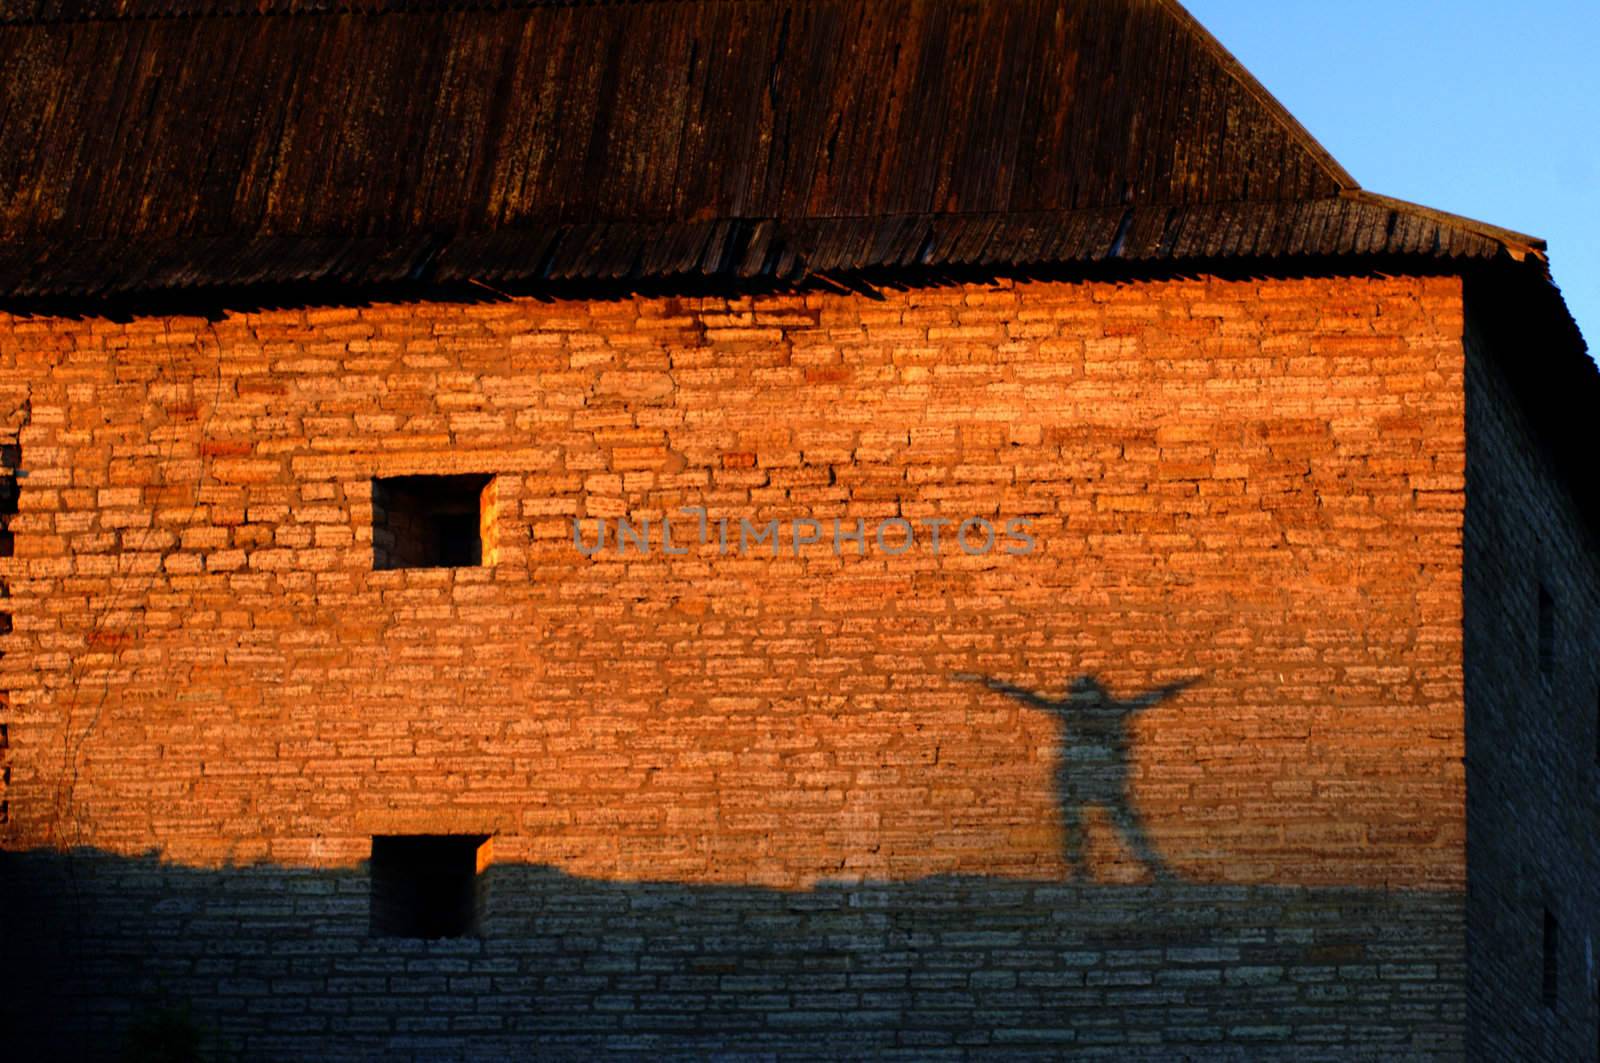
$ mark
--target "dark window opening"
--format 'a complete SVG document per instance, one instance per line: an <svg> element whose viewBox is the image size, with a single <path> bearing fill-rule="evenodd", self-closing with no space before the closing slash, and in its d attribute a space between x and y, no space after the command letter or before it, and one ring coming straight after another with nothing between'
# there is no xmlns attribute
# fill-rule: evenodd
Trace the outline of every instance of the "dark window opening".
<svg viewBox="0 0 1600 1063"><path fill-rule="evenodd" d="M373 484L373 553L375 569L475 567L482 564L484 555L482 530L485 513L484 495L492 479L488 474L438 476L408 476L374 479Z"/></svg>
<svg viewBox="0 0 1600 1063"><path fill-rule="evenodd" d="M1555 606L1553 596L1547 587L1541 583L1538 592L1538 649L1539 667L1542 674L1548 676L1553 673L1555 664Z"/></svg>
<svg viewBox="0 0 1600 1063"><path fill-rule="evenodd" d="M408 836L374 836L372 845L371 870L371 933L378 936L434 939L466 936L476 929L479 855L487 839L484 835L416 835Z"/></svg>
<svg viewBox="0 0 1600 1063"><path fill-rule="evenodd" d="M12 556L14 549L14 538L10 529L11 518L18 513L19 491L20 447L15 444L0 444L0 557Z"/></svg>
<svg viewBox="0 0 1600 1063"><path fill-rule="evenodd" d="M1559 928L1557 918L1547 908L1544 912L1543 941L1543 979L1542 994L1544 1003L1547 1007L1554 1008L1557 1001L1559 980L1558 949Z"/></svg>

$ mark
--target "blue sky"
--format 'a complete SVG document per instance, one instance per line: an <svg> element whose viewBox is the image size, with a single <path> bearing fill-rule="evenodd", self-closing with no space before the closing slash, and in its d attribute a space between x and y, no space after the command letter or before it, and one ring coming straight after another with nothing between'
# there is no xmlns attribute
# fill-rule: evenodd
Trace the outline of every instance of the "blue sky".
<svg viewBox="0 0 1600 1063"><path fill-rule="evenodd" d="M1594 353L1600 353L1600 19L1600 0L1198 0L1183 0L1188 9L1240 59L1365 188L1543 237L1549 242L1553 274Z"/></svg>

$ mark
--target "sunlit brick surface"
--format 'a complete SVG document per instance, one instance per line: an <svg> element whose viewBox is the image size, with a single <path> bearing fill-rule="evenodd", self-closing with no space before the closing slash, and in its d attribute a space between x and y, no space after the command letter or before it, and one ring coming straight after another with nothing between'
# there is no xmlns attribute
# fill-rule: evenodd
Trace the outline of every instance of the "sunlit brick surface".
<svg viewBox="0 0 1600 1063"><path fill-rule="evenodd" d="M1191 676L1196 685L1135 719L1128 798L1172 869L1194 882L1460 888L1464 884L1460 555L1464 434L1461 284L1455 279L1339 278L1115 284L1002 283L858 294L399 305L111 320L0 318L0 392L26 468L8 573L15 625L0 672L10 698L10 847L85 845L191 863L355 864L374 833L494 833L496 858L552 865L575 876L800 887L841 878L900 880L945 873L1054 879L1064 875L1053 719L955 676L982 672L1058 698L1074 675L1094 674L1118 697ZM570 520L673 518L675 537L694 528L685 506L751 519L1028 518L1038 547L1030 557L919 546L897 558L820 545L738 558L692 541L689 557L577 551ZM371 477L419 473L496 473L492 565L470 570L372 571ZM1096 809L1089 812L1088 858L1099 881L1139 881L1147 873Z"/></svg>

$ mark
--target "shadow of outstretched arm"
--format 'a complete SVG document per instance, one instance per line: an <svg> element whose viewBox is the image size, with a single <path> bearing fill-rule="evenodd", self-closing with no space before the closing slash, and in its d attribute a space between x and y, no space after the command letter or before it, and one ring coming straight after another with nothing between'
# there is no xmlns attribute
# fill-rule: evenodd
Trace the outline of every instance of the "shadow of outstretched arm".
<svg viewBox="0 0 1600 1063"><path fill-rule="evenodd" d="M954 676L958 681L980 683L989 689L1006 695L1031 706L1048 709L1057 707L1057 702L1034 692L996 678L972 673L958 673Z"/></svg>
<svg viewBox="0 0 1600 1063"><path fill-rule="evenodd" d="M1152 707L1172 697L1196 683L1199 677L1193 677L1164 685L1120 703L1127 711L1138 711Z"/></svg>

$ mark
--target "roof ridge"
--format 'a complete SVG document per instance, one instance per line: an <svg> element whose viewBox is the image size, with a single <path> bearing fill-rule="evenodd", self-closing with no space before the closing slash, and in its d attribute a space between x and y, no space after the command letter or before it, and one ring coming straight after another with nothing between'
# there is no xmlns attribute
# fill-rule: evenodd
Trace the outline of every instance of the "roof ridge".
<svg viewBox="0 0 1600 1063"><path fill-rule="evenodd" d="M97 22L129 22L210 18L259 18L309 16L412 14L511 10L543 7L634 6L658 3L681 3L685 0L0 0L0 25L46 25ZM725 2L763 3L769 0L725 0Z"/></svg>
<svg viewBox="0 0 1600 1063"><path fill-rule="evenodd" d="M1222 68L1274 118L1290 136L1301 144L1330 178L1344 190L1359 190L1360 184L1284 105L1255 77L1231 51L1177 0L1155 0L1163 7L1205 46L1219 62Z"/></svg>

